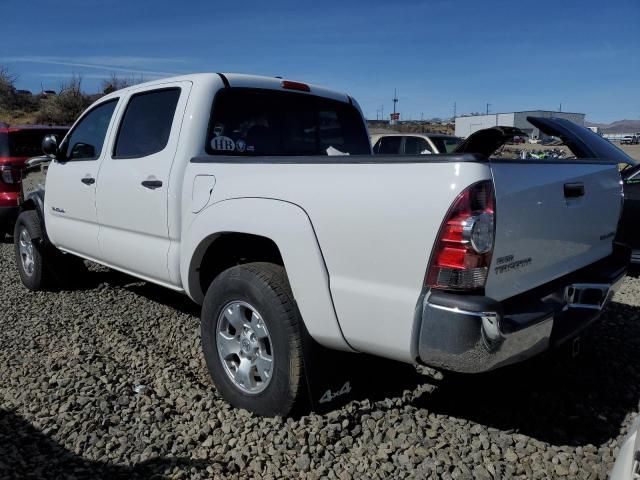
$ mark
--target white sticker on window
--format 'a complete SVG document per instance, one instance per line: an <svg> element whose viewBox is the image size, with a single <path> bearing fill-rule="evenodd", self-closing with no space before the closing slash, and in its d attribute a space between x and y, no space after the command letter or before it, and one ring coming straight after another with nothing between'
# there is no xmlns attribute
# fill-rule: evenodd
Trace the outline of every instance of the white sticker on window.
<svg viewBox="0 0 640 480"><path fill-rule="evenodd" d="M217 136L212 138L210 143L213 150L222 151L234 151L236 146L233 140L225 136Z"/></svg>

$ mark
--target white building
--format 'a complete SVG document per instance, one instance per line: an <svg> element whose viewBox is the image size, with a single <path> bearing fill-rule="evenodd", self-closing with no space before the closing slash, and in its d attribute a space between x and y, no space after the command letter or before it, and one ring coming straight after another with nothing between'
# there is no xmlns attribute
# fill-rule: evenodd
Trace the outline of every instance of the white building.
<svg viewBox="0 0 640 480"><path fill-rule="evenodd" d="M540 117L552 117L565 118L578 124L584 126L585 114L564 112L536 110L537 111L526 111L507 113L499 113L484 115L467 116L455 118L455 135L464 138L479 130L496 126L506 126L519 128L529 135L530 138L537 138L542 139L547 137L525 119L529 116Z"/></svg>

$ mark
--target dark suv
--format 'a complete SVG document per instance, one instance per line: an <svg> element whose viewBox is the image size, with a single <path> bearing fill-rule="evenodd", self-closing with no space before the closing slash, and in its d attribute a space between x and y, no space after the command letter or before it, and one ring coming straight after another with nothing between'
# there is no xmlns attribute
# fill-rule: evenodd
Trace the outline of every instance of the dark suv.
<svg viewBox="0 0 640 480"><path fill-rule="evenodd" d="M0 241L10 231L18 213L21 171L26 160L31 157L37 156L42 154L41 144L44 136L50 134L58 135L60 141L68 131L68 127L41 126L37 125L29 126L9 126L0 122Z"/></svg>

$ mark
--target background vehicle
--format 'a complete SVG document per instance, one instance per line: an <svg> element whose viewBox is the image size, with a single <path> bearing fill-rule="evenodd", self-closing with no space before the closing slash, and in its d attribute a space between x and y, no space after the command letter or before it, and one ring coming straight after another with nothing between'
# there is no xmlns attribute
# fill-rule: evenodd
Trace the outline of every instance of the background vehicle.
<svg viewBox="0 0 640 480"><path fill-rule="evenodd" d="M205 360L217 389L231 404L265 415L286 415L308 395L320 404L349 394L351 382L363 375L343 378L349 362L330 368L316 352L323 350L366 353L407 363L420 363L462 372L481 372L516 362L571 339L597 317L624 275L628 257L612 244L622 204L617 161L598 142L607 142L585 129L557 119L528 119L575 148L576 158L566 162L488 160L488 156L514 133L503 127L474 133L458 147L458 153L423 156L372 155L364 119L356 102L348 95L289 80L232 74L198 74L146 83L109 94L87 109L60 145L48 136L42 149L55 158L46 172L46 194L42 187L42 165L33 167L24 178L23 210L14 228L16 261L23 284L34 291L48 287L59 273L80 272L74 257L86 258L188 295L202 307L201 336ZM319 389L312 388L314 369L329 372Z"/></svg>
<svg viewBox="0 0 640 480"><path fill-rule="evenodd" d="M14 222L19 212L19 201L21 170L26 160L30 157L42 154L41 146L44 135L55 134L62 138L69 129L65 127L37 126L10 126L3 123L0 127L0 241L4 238L6 233L12 231Z"/></svg>
<svg viewBox="0 0 640 480"><path fill-rule="evenodd" d="M623 183L624 193L624 206L619 228L618 238L632 249L631 262L635 264L640 264L640 164L630 159L627 163L621 164L621 175ZM612 143L612 148L616 148Z"/></svg>
<svg viewBox="0 0 640 480"><path fill-rule="evenodd" d="M640 136L636 135L630 135L623 137L621 141L620 142L621 144L630 145L635 145L640 143Z"/></svg>
<svg viewBox="0 0 640 480"><path fill-rule="evenodd" d="M610 480L635 480L640 478L640 436L638 432L640 428L640 421L636 420L630 429L629 434L625 441L621 446L612 471L610 476Z"/></svg>
<svg viewBox="0 0 640 480"><path fill-rule="evenodd" d="M404 154L408 155L423 154L430 154L451 153L462 140L461 138L452 135L432 134L377 134L370 136L374 154Z"/></svg>

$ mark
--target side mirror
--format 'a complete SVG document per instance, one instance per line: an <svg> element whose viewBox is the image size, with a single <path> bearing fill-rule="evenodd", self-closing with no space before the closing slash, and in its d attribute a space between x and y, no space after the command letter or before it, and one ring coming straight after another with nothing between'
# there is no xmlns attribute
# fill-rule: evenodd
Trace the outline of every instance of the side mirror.
<svg viewBox="0 0 640 480"><path fill-rule="evenodd" d="M57 136L55 135L48 135L43 138L42 145L42 150L45 155L56 157L59 152Z"/></svg>

